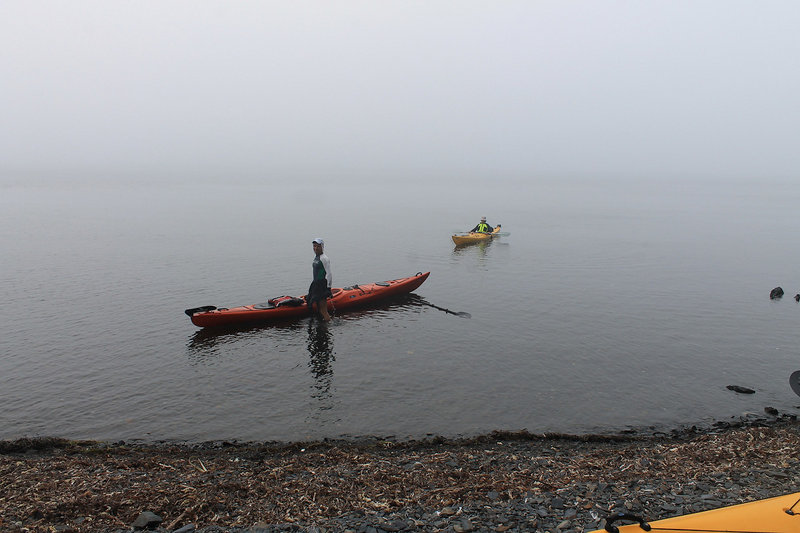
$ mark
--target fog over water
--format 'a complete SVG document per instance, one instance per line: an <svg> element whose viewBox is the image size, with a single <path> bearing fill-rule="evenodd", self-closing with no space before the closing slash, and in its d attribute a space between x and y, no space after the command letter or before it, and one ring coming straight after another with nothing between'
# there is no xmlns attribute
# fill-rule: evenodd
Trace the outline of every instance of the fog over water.
<svg viewBox="0 0 800 533"><path fill-rule="evenodd" d="M797 334L800 250L793 244L800 227L794 208L800 201L800 185L661 181L497 182L458 202L448 202L450 186L431 184L431 195L417 199L418 186L405 188L377 183L356 188L317 182L322 199L309 211L301 185L131 185L6 188L0 198L0 245L3 251L0 317L0 438L40 435L101 439L298 440L351 435L470 435L499 429L582 433L713 423L772 408L798 415L798 399L788 385L789 374L798 369ZM311 239L324 236L336 287L432 272L415 295L436 306L473 315L465 320L408 298L365 311L340 314L328 327L309 317L287 324L214 332L195 328L182 310L203 305L229 306L262 302L275 296L304 294L311 279ZM511 234L481 245L454 247L449 235L472 226L482 211ZM769 291L780 284L788 294L781 300L769 300ZM735 394L727 385L751 387L756 394Z"/></svg>
<svg viewBox="0 0 800 533"><path fill-rule="evenodd" d="M56 179L211 180L277 180L306 177L453 180L511 175L525 177L646 177L729 178L792 177L798 165L800 109L798 105L800 41L795 36L800 7L792 1L517 2L441 1L252 2L174 1L170 2L82 1L60 3L13 0L0 4L0 72L4 73L0 108L0 176L1 182Z"/></svg>

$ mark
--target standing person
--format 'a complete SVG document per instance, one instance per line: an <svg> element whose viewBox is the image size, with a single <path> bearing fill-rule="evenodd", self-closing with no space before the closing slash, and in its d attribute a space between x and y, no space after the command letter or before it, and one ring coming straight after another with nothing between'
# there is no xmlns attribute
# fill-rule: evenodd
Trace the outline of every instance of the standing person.
<svg viewBox="0 0 800 533"><path fill-rule="evenodd" d="M327 306L327 298L331 297L332 272L329 259L324 252L324 241L320 238L315 238L312 242L315 255L312 265L313 278L307 298L307 304L310 308L314 302L318 302L318 309L324 321L329 321L330 317Z"/></svg>
<svg viewBox="0 0 800 533"><path fill-rule="evenodd" d="M479 224L474 227L470 232L487 233L493 233L494 228L486 223L486 216L482 216Z"/></svg>

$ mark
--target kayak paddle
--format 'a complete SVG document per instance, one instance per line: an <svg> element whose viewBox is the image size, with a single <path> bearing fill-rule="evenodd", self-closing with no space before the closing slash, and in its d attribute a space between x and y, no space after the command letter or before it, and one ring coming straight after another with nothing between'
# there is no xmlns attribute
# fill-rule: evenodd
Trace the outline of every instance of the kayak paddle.
<svg viewBox="0 0 800 533"><path fill-rule="evenodd" d="M445 312L451 314L465 318L471 318L471 314L466 312L460 312L452 311L448 309L441 307L437 306L426 301L422 300L420 303L434 308Z"/></svg>

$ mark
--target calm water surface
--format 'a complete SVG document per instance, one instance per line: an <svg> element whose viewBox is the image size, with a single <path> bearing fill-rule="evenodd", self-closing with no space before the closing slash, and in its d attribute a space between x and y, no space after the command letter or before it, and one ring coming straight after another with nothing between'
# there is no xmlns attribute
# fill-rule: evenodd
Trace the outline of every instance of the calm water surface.
<svg viewBox="0 0 800 533"><path fill-rule="evenodd" d="M791 296L800 291L799 184L773 183L617 181L510 181L434 185L409 179L398 182L138 185L126 183L0 185L0 241L2 248L0 328L0 438L42 435L98 439L295 440L354 435L417 437L428 434L471 435L496 429L575 432L610 431L633 427L706 423L772 407L795 413L800 402L788 386L788 374L799 368L798 327L800 307ZM414 295L376 309L340 316L327 326L312 320L212 334L192 326L182 309L203 305L232 306L305 293L311 274L311 238L324 236L338 286L391 279L429 270L432 276ZM484 245L455 249L449 235L473 226L483 214L512 234ZM725 389L730 383L754 388L756 395L738 395ZM425 302L473 315L466 320L426 306ZM782 301L769 301L769 291L780 284L788 294Z"/></svg>

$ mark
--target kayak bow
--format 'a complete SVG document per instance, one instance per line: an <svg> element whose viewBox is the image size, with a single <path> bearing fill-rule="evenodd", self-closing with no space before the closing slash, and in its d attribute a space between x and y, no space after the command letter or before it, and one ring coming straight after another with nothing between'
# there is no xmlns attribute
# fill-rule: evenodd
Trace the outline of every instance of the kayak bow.
<svg viewBox="0 0 800 533"><path fill-rule="evenodd" d="M648 523L638 517L623 513L608 518L604 530L598 530L593 533L640 533L644 531L663 531L677 533L689 532L696 533L741 532L787 533L800 531L800 492L782 496L665 519L655 521ZM613 525L617 520L635 521L639 524Z"/></svg>

